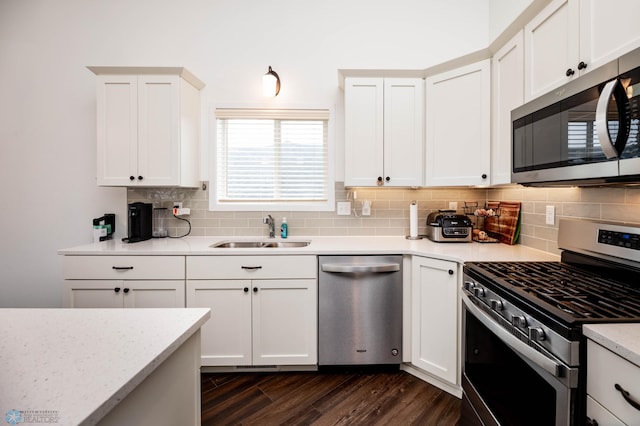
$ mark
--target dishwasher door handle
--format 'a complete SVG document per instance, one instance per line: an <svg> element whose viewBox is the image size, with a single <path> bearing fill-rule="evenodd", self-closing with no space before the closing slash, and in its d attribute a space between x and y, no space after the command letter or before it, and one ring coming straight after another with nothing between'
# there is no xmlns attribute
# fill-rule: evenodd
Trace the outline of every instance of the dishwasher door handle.
<svg viewBox="0 0 640 426"><path fill-rule="evenodd" d="M383 273L400 271L400 264L396 263L382 263L378 264L365 264L361 265L339 264L322 264L320 269L324 272L341 273Z"/></svg>

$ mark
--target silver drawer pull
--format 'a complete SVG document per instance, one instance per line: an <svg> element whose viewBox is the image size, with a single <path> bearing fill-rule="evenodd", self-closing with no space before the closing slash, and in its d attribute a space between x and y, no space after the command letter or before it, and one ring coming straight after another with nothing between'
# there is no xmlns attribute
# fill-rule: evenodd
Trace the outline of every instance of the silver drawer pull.
<svg viewBox="0 0 640 426"><path fill-rule="evenodd" d="M120 266L112 266L112 269L115 270L132 270L135 268L132 266L126 266L128 267Z"/></svg>
<svg viewBox="0 0 640 426"><path fill-rule="evenodd" d="M247 270L257 270L262 269L262 266L241 266L242 269Z"/></svg>

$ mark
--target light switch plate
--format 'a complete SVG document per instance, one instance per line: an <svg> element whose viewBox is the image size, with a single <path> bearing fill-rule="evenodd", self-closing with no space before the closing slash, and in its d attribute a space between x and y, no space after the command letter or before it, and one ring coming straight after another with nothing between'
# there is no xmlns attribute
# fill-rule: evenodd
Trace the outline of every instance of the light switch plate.
<svg viewBox="0 0 640 426"><path fill-rule="evenodd" d="M546 208L546 224L549 225L554 225L555 221L555 206L551 205L547 205Z"/></svg>
<svg viewBox="0 0 640 426"><path fill-rule="evenodd" d="M337 202L337 214L340 215L350 215L351 213L351 202L347 201L345 202Z"/></svg>

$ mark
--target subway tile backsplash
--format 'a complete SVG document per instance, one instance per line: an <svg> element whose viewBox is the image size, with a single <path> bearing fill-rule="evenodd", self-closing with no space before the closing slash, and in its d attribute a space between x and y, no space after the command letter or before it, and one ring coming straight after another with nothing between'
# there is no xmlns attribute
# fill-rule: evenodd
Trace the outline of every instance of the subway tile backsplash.
<svg viewBox="0 0 640 426"><path fill-rule="evenodd" d="M213 212L208 210L208 190L197 189L151 188L130 188L127 195L129 203L137 201L153 203L155 207L172 207L172 201L183 201L183 206L191 209L190 221L192 226L191 236L268 236L268 228L262 222L263 217L270 213L276 220L277 227L283 215L287 217L290 236L400 236L409 234L409 206L412 200L416 200L419 208L419 234L426 233L426 217L431 211L448 208L451 202L456 202L461 213L465 201L484 203L489 200L522 201L522 228L519 243L551 253L559 253L557 246L558 218L568 217L633 222L640 223L640 189L632 187L622 188L529 188L516 185L494 188L436 188L406 189L370 188L347 188L339 181L336 185L336 201L350 200L357 211L350 216L340 216L333 212ZM173 218L167 218L165 226L172 236L184 235L188 228L186 222ZM554 225L545 225L545 213L547 204L555 206L556 214ZM362 216L360 210L362 200L371 200L371 216ZM354 191L358 198L353 201Z"/></svg>

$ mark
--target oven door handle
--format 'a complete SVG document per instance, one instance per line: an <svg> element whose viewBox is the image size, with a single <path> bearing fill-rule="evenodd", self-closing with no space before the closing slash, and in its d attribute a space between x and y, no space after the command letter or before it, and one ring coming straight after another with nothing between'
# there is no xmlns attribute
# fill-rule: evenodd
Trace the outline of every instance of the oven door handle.
<svg viewBox="0 0 640 426"><path fill-rule="evenodd" d="M523 342L499 325L472 302L467 295L463 293L462 298L463 302L468 310L502 341L526 359L532 362L550 374L557 378L561 378L562 365L550 359L541 353L532 348Z"/></svg>

